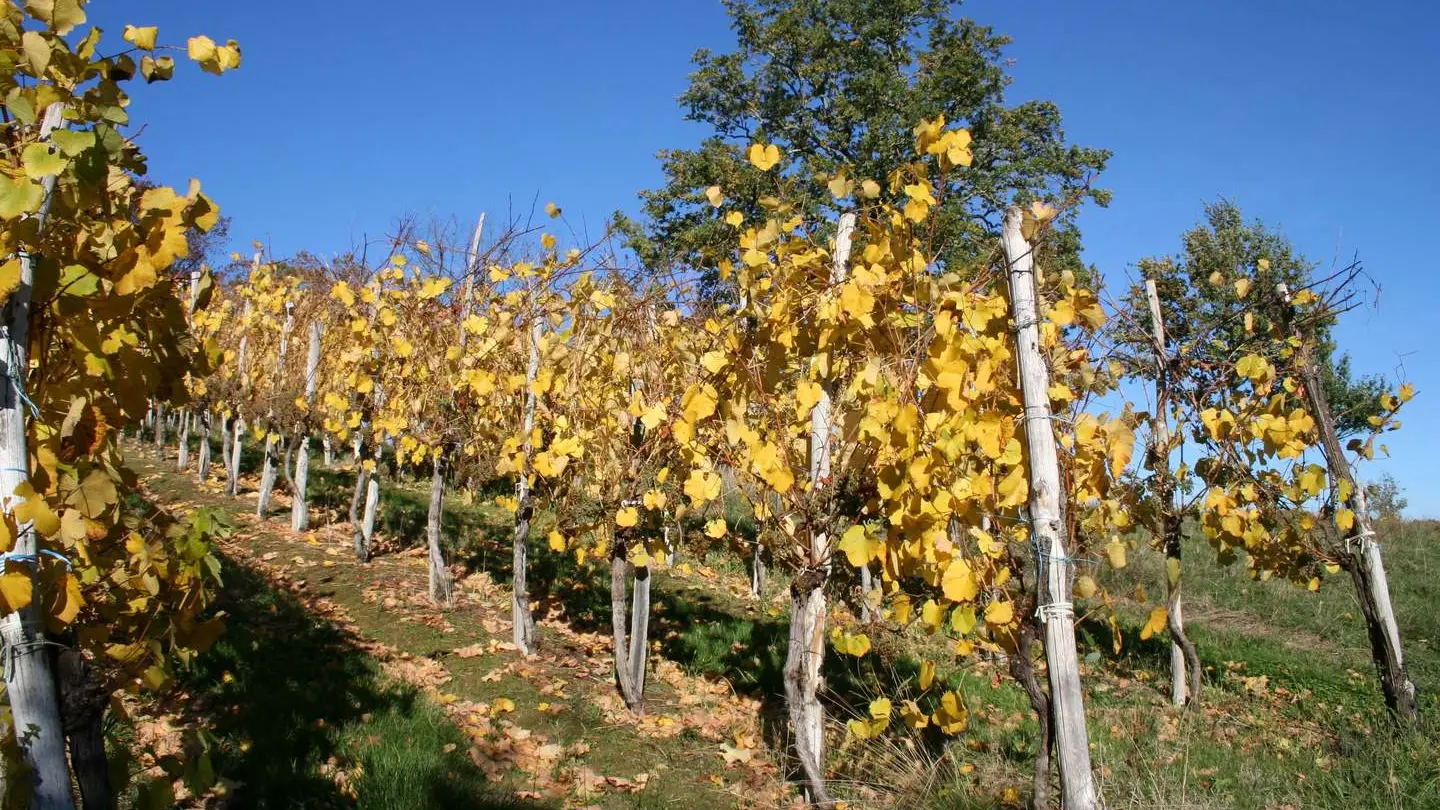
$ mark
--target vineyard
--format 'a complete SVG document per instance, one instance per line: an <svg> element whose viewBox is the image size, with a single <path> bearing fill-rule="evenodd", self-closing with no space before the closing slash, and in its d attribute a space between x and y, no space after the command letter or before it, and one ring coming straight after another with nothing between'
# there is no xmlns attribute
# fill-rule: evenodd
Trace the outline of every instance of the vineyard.
<svg viewBox="0 0 1440 810"><path fill-rule="evenodd" d="M587 239L557 201L466 222L403 215L385 237L346 251L277 255L263 241L235 253L220 208L195 180L184 192L152 181L132 119L131 82L226 81L246 69L241 44L200 35L170 47L154 27L126 26L118 38L88 22L86 0L5 3L5 171L0 183L5 380L0 385L0 605L6 694L0 750L6 808L252 807L1403 808L1440 806L1435 715L1434 525L1404 520L1369 466L1397 440L1413 384L1353 375L1337 329L1374 283L1359 262L1322 267L1228 201L1208 205L1173 253L1105 273L1081 260L1079 214L1109 199L1096 184L1109 153L1066 143L1052 105L1005 105L1001 40L938 3L735 1L736 55L699 54L684 105L717 133L696 150L662 153L667 182Z"/></svg>

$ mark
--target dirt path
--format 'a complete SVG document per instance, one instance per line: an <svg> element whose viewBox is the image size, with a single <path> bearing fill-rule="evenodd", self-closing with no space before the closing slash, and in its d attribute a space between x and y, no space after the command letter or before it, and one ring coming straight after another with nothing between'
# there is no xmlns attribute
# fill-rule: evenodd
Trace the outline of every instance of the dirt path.
<svg viewBox="0 0 1440 810"><path fill-rule="evenodd" d="M521 657L510 643L509 591L485 573L461 573L453 606L441 610L427 600L424 556L402 551L359 565L350 554L349 524L332 523L302 534L288 530L288 508L263 521L255 517L253 485L233 500L222 495L218 483L198 484L192 474L156 466L149 453L134 453L130 463L150 499L173 508L213 507L226 513L236 522L236 534L220 543L223 554L334 627L377 662L387 676L417 689L447 715L469 742L468 757L488 778L520 798L562 807L662 807L709 808L786 806L793 800L761 738L759 701L736 695L727 683L686 674L670 660L653 658L646 715L637 717L626 711L614 692L608 637L572 626L553 605L544 627L544 648L532 658Z"/></svg>

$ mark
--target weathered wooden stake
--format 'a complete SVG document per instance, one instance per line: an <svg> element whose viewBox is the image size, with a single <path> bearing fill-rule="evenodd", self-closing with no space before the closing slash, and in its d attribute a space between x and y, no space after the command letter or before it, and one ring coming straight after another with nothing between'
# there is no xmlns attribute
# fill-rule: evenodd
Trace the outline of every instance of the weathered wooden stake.
<svg viewBox="0 0 1440 810"><path fill-rule="evenodd" d="M1014 207L1006 215L1003 235L1016 333L1017 356L1024 407L1024 426L1030 470L1030 513L1032 537L1043 552L1045 575L1039 584L1039 616L1043 626L1057 758L1059 764L1063 807L1067 810L1093 810L1102 806L1093 778L1078 663L1071 596L1073 571L1065 542L1059 465L1049 397L1049 371L1039 338L1039 319L1032 248L1021 233L1022 213Z"/></svg>

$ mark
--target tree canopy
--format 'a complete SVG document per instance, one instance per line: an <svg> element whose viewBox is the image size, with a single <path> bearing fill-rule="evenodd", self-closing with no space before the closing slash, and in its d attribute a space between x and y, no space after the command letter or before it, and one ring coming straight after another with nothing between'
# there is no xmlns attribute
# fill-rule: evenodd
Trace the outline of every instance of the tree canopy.
<svg viewBox="0 0 1440 810"><path fill-rule="evenodd" d="M985 26L953 14L958 4L944 0L725 0L737 44L731 53L697 50L688 90L679 98L688 120L708 125L712 132L696 148L661 151L664 185L642 192L643 224L618 216L621 229L646 268L710 269L734 239L705 191L717 185L749 215L759 216L759 202L786 184L785 203L810 218L829 208L845 208L850 194L903 203L900 187L886 180L914 157L916 123L943 114L945 121L968 129L973 162L962 171L945 172L935 184L940 209L929 238L942 263L955 268L975 260L998 233L1006 206L1042 197L1058 201L1108 201L1108 194L1089 185L1109 158L1109 151L1066 144L1058 106L1046 100L1007 105L1004 48L1010 40ZM1049 267L1078 266L1079 241L1070 208L1061 213ZM778 146L783 171L761 172L745 160L745 149L755 141ZM879 181L868 189L836 194L830 183L839 177L842 189L847 179Z"/></svg>
<svg viewBox="0 0 1440 810"><path fill-rule="evenodd" d="M1257 220L1246 222L1242 210L1232 201L1221 200L1205 205L1203 221L1183 234L1179 255L1147 258L1138 263L1142 277L1156 281L1167 340L1183 354L1203 358L1214 346L1222 346L1236 357L1249 353L1272 354L1289 336L1282 327L1285 303L1270 293L1282 282L1293 292L1325 286L1326 280L1316 276L1320 265L1298 252L1287 236ZM1354 376L1348 354L1338 353L1332 334L1339 312L1328 308L1324 316L1313 323L1316 359L1322 368L1324 389L1342 437L1370 430L1369 418L1379 412L1379 397L1387 388L1379 376ZM1186 383L1202 390L1231 373L1232 357L1194 363ZM1132 289L1130 312L1146 312L1143 288ZM1153 374L1154 367L1144 360L1136 365L1144 374ZM1148 345L1140 356L1148 356Z"/></svg>

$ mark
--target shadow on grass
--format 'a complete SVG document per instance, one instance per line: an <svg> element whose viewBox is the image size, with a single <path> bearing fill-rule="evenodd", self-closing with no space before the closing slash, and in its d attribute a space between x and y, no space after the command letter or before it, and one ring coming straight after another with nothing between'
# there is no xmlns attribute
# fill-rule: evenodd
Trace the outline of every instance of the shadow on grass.
<svg viewBox="0 0 1440 810"><path fill-rule="evenodd" d="M468 742L446 717L411 689L384 682L372 658L347 633L329 623L313 619L296 599L267 586L255 572L227 560L224 569L225 587L218 606L229 614L227 631L182 679L194 700L189 710L220 739L217 772L236 783L233 807L306 808L352 807L393 809L448 807L477 809L536 807L501 791L467 758ZM334 769L356 774L353 799L336 784Z"/></svg>

